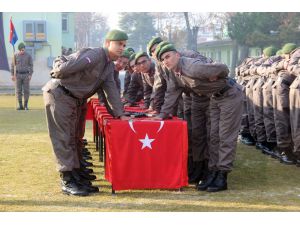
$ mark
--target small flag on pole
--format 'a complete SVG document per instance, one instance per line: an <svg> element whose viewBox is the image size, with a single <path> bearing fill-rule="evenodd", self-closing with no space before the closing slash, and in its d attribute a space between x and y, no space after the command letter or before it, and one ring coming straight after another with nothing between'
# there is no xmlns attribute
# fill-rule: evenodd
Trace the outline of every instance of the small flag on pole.
<svg viewBox="0 0 300 225"><path fill-rule="evenodd" d="M14 27L14 25L12 21L12 17L10 20L10 31L9 42L14 46L18 39L18 37L16 31Z"/></svg>

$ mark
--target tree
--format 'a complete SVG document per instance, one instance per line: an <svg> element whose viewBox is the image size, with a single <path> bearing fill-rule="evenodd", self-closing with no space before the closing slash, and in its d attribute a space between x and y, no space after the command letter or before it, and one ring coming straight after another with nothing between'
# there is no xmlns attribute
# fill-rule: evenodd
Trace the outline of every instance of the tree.
<svg viewBox="0 0 300 225"><path fill-rule="evenodd" d="M123 30L128 34L129 38L127 45L134 48L135 50L140 51L146 51L146 47L148 42L150 41L152 37L156 35L156 31L154 27L154 23L153 18L150 13L146 13L142 12L143 13L121 13L121 15L119 23L120 28Z"/></svg>
<svg viewBox="0 0 300 225"><path fill-rule="evenodd" d="M78 49L85 47L97 47L102 45L104 36L108 30L107 19L106 17L99 13L85 12L79 12L75 13L75 38L77 50Z"/></svg>
<svg viewBox="0 0 300 225"><path fill-rule="evenodd" d="M188 12L184 12L184 16L186 24L187 34L188 32L187 39L187 48L193 50L197 51L197 40L199 28L199 26L193 26L191 29L190 23L189 16Z"/></svg>

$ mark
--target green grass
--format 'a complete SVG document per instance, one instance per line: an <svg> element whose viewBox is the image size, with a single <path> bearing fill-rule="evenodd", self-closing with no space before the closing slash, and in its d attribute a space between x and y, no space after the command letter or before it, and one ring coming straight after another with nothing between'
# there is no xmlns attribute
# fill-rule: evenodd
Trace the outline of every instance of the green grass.
<svg viewBox="0 0 300 225"><path fill-rule="evenodd" d="M164 190L146 190L118 191L116 196L111 196L111 185L103 179L103 164L98 162L98 156L93 144L88 145L93 155L95 167L94 169L98 178L94 183L102 189L99 193L86 197L76 197L63 195L60 190L59 177L55 167L54 159L47 131L42 96L32 96L30 100L30 111L15 111L14 96L0 96L0 212L15 211L134 211L300 211L300 169L295 166L286 166L271 158L262 154L253 147L238 145L234 171L229 176L229 190L217 193L211 193L195 191L194 186L185 187L183 192ZM86 132L88 140L92 140L91 124L88 122Z"/></svg>

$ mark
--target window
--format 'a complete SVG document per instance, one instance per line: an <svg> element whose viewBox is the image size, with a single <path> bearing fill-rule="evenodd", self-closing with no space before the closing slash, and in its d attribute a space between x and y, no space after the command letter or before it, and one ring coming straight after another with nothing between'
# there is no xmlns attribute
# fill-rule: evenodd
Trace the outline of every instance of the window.
<svg viewBox="0 0 300 225"><path fill-rule="evenodd" d="M37 33L45 33L45 28L44 24L37 24Z"/></svg>
<svg viewBox="0 0 300 225"><path fill-rule="evenodd" d="M69 23L68 19L68 15L66 14L62 14L62 31L64 32L68 32L68 24L69 26L68 21Z"/></svg>

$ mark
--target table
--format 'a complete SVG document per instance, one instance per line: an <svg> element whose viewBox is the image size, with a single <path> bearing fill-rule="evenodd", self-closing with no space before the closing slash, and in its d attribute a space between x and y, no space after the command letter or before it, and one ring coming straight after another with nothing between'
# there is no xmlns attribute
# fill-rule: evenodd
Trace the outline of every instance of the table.
<svg viewBox="0 0 300 225"><path fill-rule="evenodd" d="M104 129L106 146L105 163L105 177L112 185L112 190L145 189L178 189L188 185L187 166L188 147L187 138L187 125L185 121L178 119L161 121L157 121L149 119L135 119L128 121L124 121L106 118L104 121Z"/></svg>

